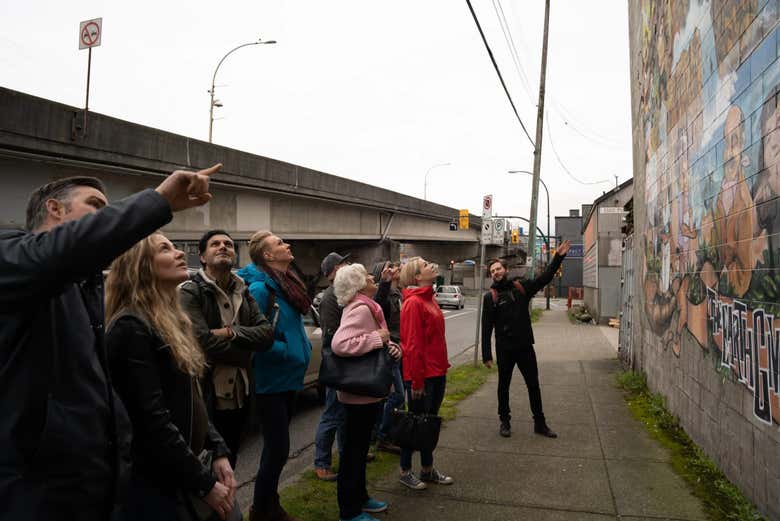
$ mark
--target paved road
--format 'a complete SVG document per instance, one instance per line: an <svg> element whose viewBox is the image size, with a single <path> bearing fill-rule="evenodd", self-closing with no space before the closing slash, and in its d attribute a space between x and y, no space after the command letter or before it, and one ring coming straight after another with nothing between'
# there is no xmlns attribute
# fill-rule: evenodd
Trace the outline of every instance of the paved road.
<svg viewBox="0 0 780 521"><path fill-rule="evenodd" d="M313 389L299 394L296 414L290 426L291 440L290 458L282 476L282 482L292 478L313 464L313 442L322 408L317 399L317 394ZM448 349L450 361L474 344L476 324L476 299L468 298L465 309L459 310L444 309ZM263 445L262 436L256 435L245 441L240 452L237 473L237 477L241 485L238 493L240 504L246 510L251 503L253 484Z"/></svg>

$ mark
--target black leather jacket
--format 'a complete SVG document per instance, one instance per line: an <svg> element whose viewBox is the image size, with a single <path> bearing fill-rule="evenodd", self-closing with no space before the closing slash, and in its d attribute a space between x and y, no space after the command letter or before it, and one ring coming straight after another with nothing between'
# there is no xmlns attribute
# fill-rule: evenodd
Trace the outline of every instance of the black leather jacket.
<svg viewBox="0 0 780 521"><path fill-rule="evenodd" d="M165 490L173 491L183 489L202 496L210 491L216 480L210 469L204 467L191 448L193 429L193 378L179 369L168 346L146 323L144 319L132 314L120 314L111 324L106 336L109 359L115 387L129 413L134 433L132 445L133 473ZM229 451L222 438L209 421L204 449L214 450L214 459L228 455Z"/></svg>
<svg viewBox="0 0 780 521"><path fill-rule="evenodd" d="M16 230L0 230L0 505L1 517L18 520L45 518L55 504L70 507L110 504L116 487L115 477L129 461L130 427L126 412L113 392L105 361L102 270L116 257L142 238L171 220L169 203L153 190L146 190L75 221L65 223L47 232L35 234Z"/></svg>
<svg viewBox="0 0 780 521"><path fill-rule="evenodd" d="M496 301L493 300L493 291L486 292L483 297L482 318L482 347L483 361L492 360L491 347L491 335L495 327L496 349L527 348L534 345L534 339L529 310L530 301L538 291L551 282L564 258L556 253L548 268L538 277L532 280L506 279L493 283L491 289L495 291ZM515 287L515 281L522 285L523 291Z"/></svg>

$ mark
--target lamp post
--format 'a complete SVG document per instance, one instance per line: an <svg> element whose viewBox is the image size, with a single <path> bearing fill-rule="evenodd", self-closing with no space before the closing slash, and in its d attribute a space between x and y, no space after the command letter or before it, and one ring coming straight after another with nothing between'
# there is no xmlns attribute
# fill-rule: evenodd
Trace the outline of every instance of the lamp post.
<svg viewBox="0 0 780 521"><path fill-rule="evenodd" d="M438 167L445 166L449 166L452 164L448 162L445 163L439 163L432 166L428 168L424 177L424 200L427 200L427 182L428 176L431 171L432 170Z"/></svg>
<svg viewBox="0 0 780 521"><path fill-rule="evenodd" d="M550 200L549 191L543 180L540 177L539 180L545 190L547 198L547 226L546 230L547 236L547 261L548 267L550 262L550 250L551 246L549 236L550 238ZM533 172L522 170L508 170L507 173L511 174L522 173L534 176ZM546 296L546 309L550 310L550 303L549 294L545 288ZM530 253L533 257L533 252Z"/></svg>
<svg viewBox="0 0 780 521"><path fill-rule="evenodd" d="M221 107L222 105L219 101L214 99L215 89L215 81L218 70L226 58L231 54L241 48L248 46L264 44L263 45L278 43L274 40L262 41L262 39L256 40L258 41L242 44L232 49L224 55L217 65L213 74L211 88L208 92L210 93L209 129L208 140L210 144L212 141L212 134L214 117L213 116L214 107Z"/></svg>

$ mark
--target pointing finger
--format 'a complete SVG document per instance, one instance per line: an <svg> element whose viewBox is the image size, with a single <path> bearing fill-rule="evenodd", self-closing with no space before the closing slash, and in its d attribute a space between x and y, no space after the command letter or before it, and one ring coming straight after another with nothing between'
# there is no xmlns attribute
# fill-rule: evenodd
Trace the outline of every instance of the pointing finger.
<svg viewBox="0 0 780 521"><path fill-rule="evenodd" d="M219 171L222 167L222 163L218 163L208 168L196 172L197 174L202 175L209 176Z"/></svg>

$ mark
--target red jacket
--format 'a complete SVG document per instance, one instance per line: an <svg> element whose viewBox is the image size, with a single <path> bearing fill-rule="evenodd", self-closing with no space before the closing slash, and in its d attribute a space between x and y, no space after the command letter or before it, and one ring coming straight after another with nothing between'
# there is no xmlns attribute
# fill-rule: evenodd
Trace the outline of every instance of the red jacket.
<svg viewBox="0 0 780 521"><path fill-rule="evenodd" d="M404 289L400 320L400 331L403 354L403 375L405 381L411 381L413 390L424 389L424 378L443 376L449 367L445 334L445 322L443 314L434 299L432 286L421 287Z"/></svg>

